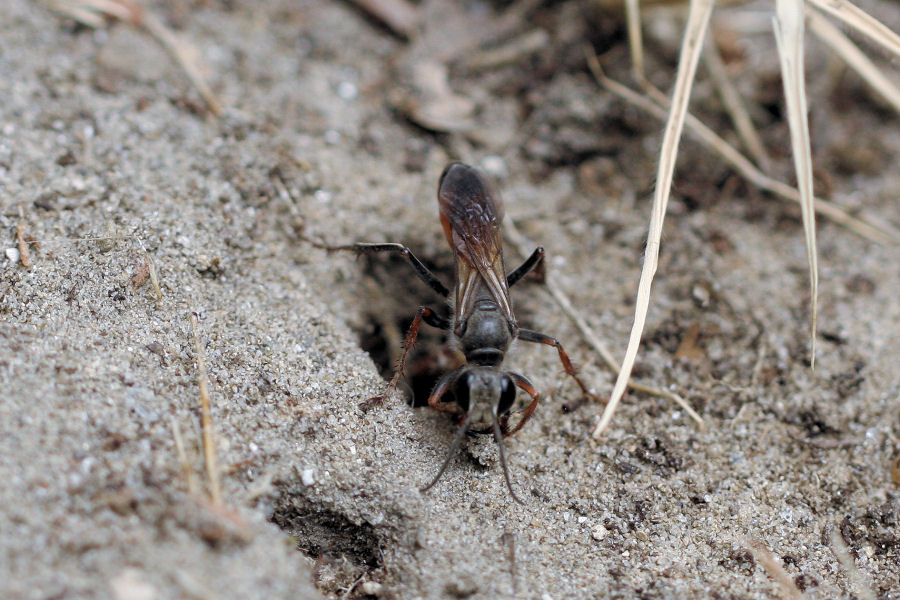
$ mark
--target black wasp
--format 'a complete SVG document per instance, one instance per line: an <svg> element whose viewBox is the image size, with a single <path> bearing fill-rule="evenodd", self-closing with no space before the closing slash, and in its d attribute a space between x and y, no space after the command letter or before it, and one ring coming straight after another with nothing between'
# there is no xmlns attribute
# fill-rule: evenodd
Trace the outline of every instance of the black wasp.
<svg viewBox="0 0 900 600"><path fill-rule="evenodd" d="M521 374L502 370L501 366L506 353L514 340L539 343L555 347L567 374L574 378L585 395L591 395L562 346L556 339L535 331L519 327L511 305L509 289L535 267L544 257L544 249L539 247L517 268L506 275L501 238L502 206L480 173L470 166L456 162L446 166L439 181L438 196L440 217L445 235L456 258L456 285L453 293L404 245L393 243L360 243L348 246L318 246L328 250L349 250L362 254L396 252L410 263L421 280L444 298L453 298L451 319L445 318L429 307L419 307L407 335L394 374L383 395L370 400L367 404L377 403L390 396L403 374L408 353L414 344L422 322L449 332L450 343L465 356L465 364L441 376L431 393L427 403L434 409L455 414L460 418L461 425L446 459L435 477L422 491L426 491L435 485L446 469L466 432L494 433L506 482L514 501L522 503L513 490L506 461L502 439L519 431L534 413L540 398L533 384ZM517 386L533 399L524 409L512 412ZM510 417L517 415L516 423L511 426ZM443 399L451 391L452 401Z"/></svg>

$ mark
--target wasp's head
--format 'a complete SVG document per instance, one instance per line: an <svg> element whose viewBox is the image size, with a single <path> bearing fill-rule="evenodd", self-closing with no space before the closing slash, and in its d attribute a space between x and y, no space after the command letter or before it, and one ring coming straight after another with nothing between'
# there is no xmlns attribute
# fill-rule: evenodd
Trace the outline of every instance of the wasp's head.
<svg viewBox="0 0 900 600"><path fill-rule="evenodd" d="M492 431L494 424L512 408L516 395L515 385L510 376L494 368L475 366L464 370L456 379L453 390L456 402L462 410L470 419L470 430L477 433L488 433Z"/></svg>
<svg viewBox="0 0 900 600"><path fill-rule="evenodd" d="M514 492L508 470L502 438L501 419L508 414L515 400L515 383L509 375L494 368L482 366L463 367L454 384L453 389L456 401L464 413L463 421L451 446L447 457L433 481L421 490L426 491L435 485L445 471L464 436L467 432L484 433L493 433L497 444L504 476L511 495L516 502L523 504Z"/></svg>

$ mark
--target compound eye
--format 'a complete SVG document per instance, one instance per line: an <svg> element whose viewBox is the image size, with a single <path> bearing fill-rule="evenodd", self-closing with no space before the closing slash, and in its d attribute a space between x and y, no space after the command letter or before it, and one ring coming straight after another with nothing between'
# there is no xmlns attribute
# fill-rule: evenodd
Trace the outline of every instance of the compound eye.
<svg viewBox="0 0 900 600"><path fill-rule="evenodd" d="M467 412L469 408L470 400L470 389L472 384L473 376L472 372L467 372L456 379L453 391L455 400L457 404L462 411Z"/></svg>
<svg viewBox="0 0 900 600"><path fill-rule="evenodd" d="M499 416L506 413L512 408L516 395L516 391L514 383L508 375L503 375L501 383L501 391L497 412Z"/></svg>

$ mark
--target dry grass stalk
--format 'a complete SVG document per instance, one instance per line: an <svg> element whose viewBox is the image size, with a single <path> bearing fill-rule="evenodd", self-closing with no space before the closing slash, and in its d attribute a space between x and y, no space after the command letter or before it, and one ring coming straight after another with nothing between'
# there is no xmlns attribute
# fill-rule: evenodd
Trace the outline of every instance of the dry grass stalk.
<svg viewBox="0 0 900 600"><path fill-rule="evenodd" d="M810 276L811 342L810 364L814 368L816 342L818 275L811 147L807 116L807 103L804 74L804 15L803 0L776 0L776 14L773 25L780 61L795 168L798 186Z"/></svg>
<svg viewBox="0 0 900 600"><path fill-rule="evenodd" d="M880 95L889 103L896 112L900 113L900 89L845 35L825 18L813 10L807 10L806 14L808 19L810 30L818 37L832 48L837 55L855 71Z"/></svg>
<svg viewBox="0 0 900 600"><path fill-rule="evenodd" d="M195 496L198 491L197 481L186 452L182 436L177 421L173 415L170 420L177 455L183 471L185 478L189 494Z"/></svg>
<svg viewBox="0 0 900 600"><path fill-rule="evenodd" d="M686 121L687 131L698 141L716 153L742 176L754 185L778 198L791 202L799 202L799 193L789 185L766 176L748 159L730 145L693 115L688 114ZM867 239L882 244L900 244L900 239L895 233L852 216L835 204L823 199L816 198L814 205L817 213ZM596 56L591 50L586 50L588 65L599 85L610 91L627 102L644 110L661 120L665 120L667 116L665 108L605 75ZM648 96L655 97L661 93L654 88L648 88Z"/></svg>
<svg viewBox="0 0 900 600"><path fill-rule="evenodd" d="M647 312L651 284L658 262L658 246L681 128L685 120L692 131L750 181L776 195L800 202L803 219L810 274L811 302L811 365L814 367L818 277L815 232L815 212L820 213L868 238L887 243L896 243L898 237L894 233L854 218L838 207L813 196L811 154L806 116L806 101L803 74L803 0L776 0L775 33L779 48L795 165L799 183L798 190L767 177L756 166L700 122L686 113L690 88L694 78L698 51L702 44L714 0L691 0L687 27L679 61L678 77L671 107L666 117L667 125L661 153L645 261L640 281L631 336L617 381L609 402L594 432L595 437L600 435L609 422L625 390L625 383L633 367ZM900 56L900 38L881 23L845 0L807 0L810 4L837 17L891 51ZM894 87L853 45L827 23L817 21L813 16L813 26L832 47L877 90L893 103ZM644 77L638 0L624 0L635 79L655 97L655 90ZM590 52L588 62L598 82L628 100L656 114L658 106L603 76L596 57ZM746 132L753 130L733 117L748 146L760 165L765 165L764 153ZM732 115L744 115L747 111L731 109ZM717 68L714 60L709 62L712 72Z"/></svg>
<svg viewBox="0 0 900 600"><path fill-rule="evenodd" d="M900 35L892 31L886 26L851 3L846 0L806 0L808 4L813 6L822 11L832 15L880 45L895 55L900 56Z"/></svg>
<svg viewBox="0 0 900 600"><path fill-rule="evenodd" d="M749 114L739 93L728 76L725 65L715 44L706 44L703 55L704 63L718 90L725 109L728 114L737 133L748 153L752 156L755 163L763 172L771 172L771 163L762 141L753 124Z"/></svg>
<svg viewBox="0 0 900 600"><path fill-rule="evenodd" d="M635 81L641 82L645 81L645 74L641 25L639 0L624 0L625 12L628 37L632 63L632 75Z"/></svg>
<svg viewBox="0 0 900 600"><path fill-rule="evenodd" d="M762 542L757 540L749 543L748 546L756 561L763 567L770 578L776 582L781 589L785 597L794 600L805 600L805 596L797 587L791 576L787 573L779 562Z"/></svg>
<svg viewBox="0 0 900 600"><path fill-rule="evenodd" d="M660 158L644 263L639 284L633 327L622 365L609 401L593 433L593 437L599 437L608 425L625 391L636 357L648 310L651 285L657 266L663 222L671 186L676 156L696 68L714 4L714 0L692 0L679 62L670 115L665 130Z"/></svg>
<svg viewBox="0 0 900 600"><path fill-rule="evenodd" d="M848 574L855 596L863 600L875 600L875 596L869 586L865 584L861 574L860 574L845 542L840 533L838 527L831 530L830 538L832 545L832 550L836 557Z"/></svg>
<svg viewBox="0 0 900 600"><path fill-rule="evenodd" d="M199 335L198 317L196 313L192 313L190 318L197 355L198 375L198 381L200 393L202 442L211 500L214 505L221 504L222 496L220 480L218 471L208 388L208 376L204 352Z"/></svg>

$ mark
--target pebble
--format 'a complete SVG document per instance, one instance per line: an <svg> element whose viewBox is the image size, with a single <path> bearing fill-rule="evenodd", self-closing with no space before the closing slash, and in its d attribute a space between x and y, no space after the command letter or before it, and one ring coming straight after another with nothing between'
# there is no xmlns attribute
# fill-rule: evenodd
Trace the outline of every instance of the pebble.
<svg viewBox="0 0 900 600"><path fill-rule="evenodd" d="M602 524L598 524L592 529L591 534L592 538L597 541L600 541L604 539L608 533L608 531Z"/></svg>
<svg viewBox="0 0 900 600"><path fill-rule="evenodd" d="M301 470L301 482L303 485L308 487L313 485L315 482L315 470L311 468Z"/></svg>

